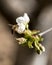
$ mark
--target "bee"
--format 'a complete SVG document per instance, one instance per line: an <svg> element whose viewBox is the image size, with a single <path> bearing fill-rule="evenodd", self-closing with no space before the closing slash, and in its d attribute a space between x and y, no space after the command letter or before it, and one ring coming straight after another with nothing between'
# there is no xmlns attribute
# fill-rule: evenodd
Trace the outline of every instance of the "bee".
<svg viewBox="0 0 52 65"><path fill-rule="evenodd" d="M8 24L12 29L12 34L14 34L14 32L17 32L18 26L17 24L13 25L12 24Z"/></svg>

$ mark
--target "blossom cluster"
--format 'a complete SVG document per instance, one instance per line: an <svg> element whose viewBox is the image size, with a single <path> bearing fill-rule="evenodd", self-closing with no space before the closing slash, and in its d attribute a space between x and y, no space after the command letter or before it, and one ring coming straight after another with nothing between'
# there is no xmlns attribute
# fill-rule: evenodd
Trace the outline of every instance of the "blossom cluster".
<svg viewBox="0 0 52 65"><path fill-rule="evenodd" d="M33 48L37 50L35 51L39 54L40 54L45 51L45 50L44 46L40 43L41 41L42 43L43 39L41 35L43 34L39 34L39 31L35 30L33 30L33 31L29 29L28 24L30 21L30 19L28 15L26 14L28 13L24 13L24 16L21 16L16 19L16 23L18 24L12 25L12 30L15 31L20 34L23 34L23 36L19 38L16 38L16 41L20 44L18 45L27 46L29 48ZM46 30L46 32L47 32L47 31ZM44 33L45 33L45 32L44 31Z"/></svg>

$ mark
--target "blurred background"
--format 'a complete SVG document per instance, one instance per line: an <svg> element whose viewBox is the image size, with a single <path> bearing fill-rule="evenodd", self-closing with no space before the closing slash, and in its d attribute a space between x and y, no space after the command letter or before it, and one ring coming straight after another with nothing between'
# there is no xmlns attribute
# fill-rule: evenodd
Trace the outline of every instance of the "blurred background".
<svg viewBox="0 0 52 65"><path fill-rule="evenodd" d="M16 22L16 18L20 16L23 16L24 13L27 13L29 15L31 22L30 20L29 27L31 30L36 29L41 31L42 32L52 27L52 0L0 0L0 65L52 65L52 31L48 33L43 36L44 38L44 42L42 43L45 47L46 49L46 51L40 55L39 55L35 52L34 51L34 50L26 48L27 47L22 47L18 45L18 44L15 40L15 35L12 35L11 30L11 28L7 25L10 24L15 24Z"/></svg>

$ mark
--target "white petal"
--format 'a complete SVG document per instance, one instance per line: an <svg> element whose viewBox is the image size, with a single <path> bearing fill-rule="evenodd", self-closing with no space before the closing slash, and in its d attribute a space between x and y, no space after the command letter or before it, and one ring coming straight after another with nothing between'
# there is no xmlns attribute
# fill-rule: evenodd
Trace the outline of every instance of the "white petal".
<svg viewBox="0 0 52 65"><path fill-rule="evenodd" d="M24 16L23 16L25 20L26 23L29 23L30 19L28 15L26 14L28 13L24 13Z"/></svg>
<svg viewBox="0 0 52 65"><path fill-rule="evenodd" d="M23 33L25 29L25 25L21 23L22 24L17 25L19 26L17 31L19 34Z"/></svg>
<svg viewBox="0 0 52 65"><path fill-rule="evenodd" d="M23 17L21 17L23 16L19 17L16 19L16 23L19 24L24 22L25 21Z"/></svg>

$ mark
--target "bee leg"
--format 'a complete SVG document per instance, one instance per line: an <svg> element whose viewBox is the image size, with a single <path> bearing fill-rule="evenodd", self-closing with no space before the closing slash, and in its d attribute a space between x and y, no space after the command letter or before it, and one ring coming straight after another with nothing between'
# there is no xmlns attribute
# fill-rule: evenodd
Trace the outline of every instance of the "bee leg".
<svg viewBox="0 0 52 65"><path fill-rule="evenodd" d="M11 24L7 24L11 27L14 25Z"/></svg>
<svg viewBox="0 0 52 65"><path fill-rule="evenodd" d="M13 30L11 30L12 34L15 34L15 31Z"/></svg>

